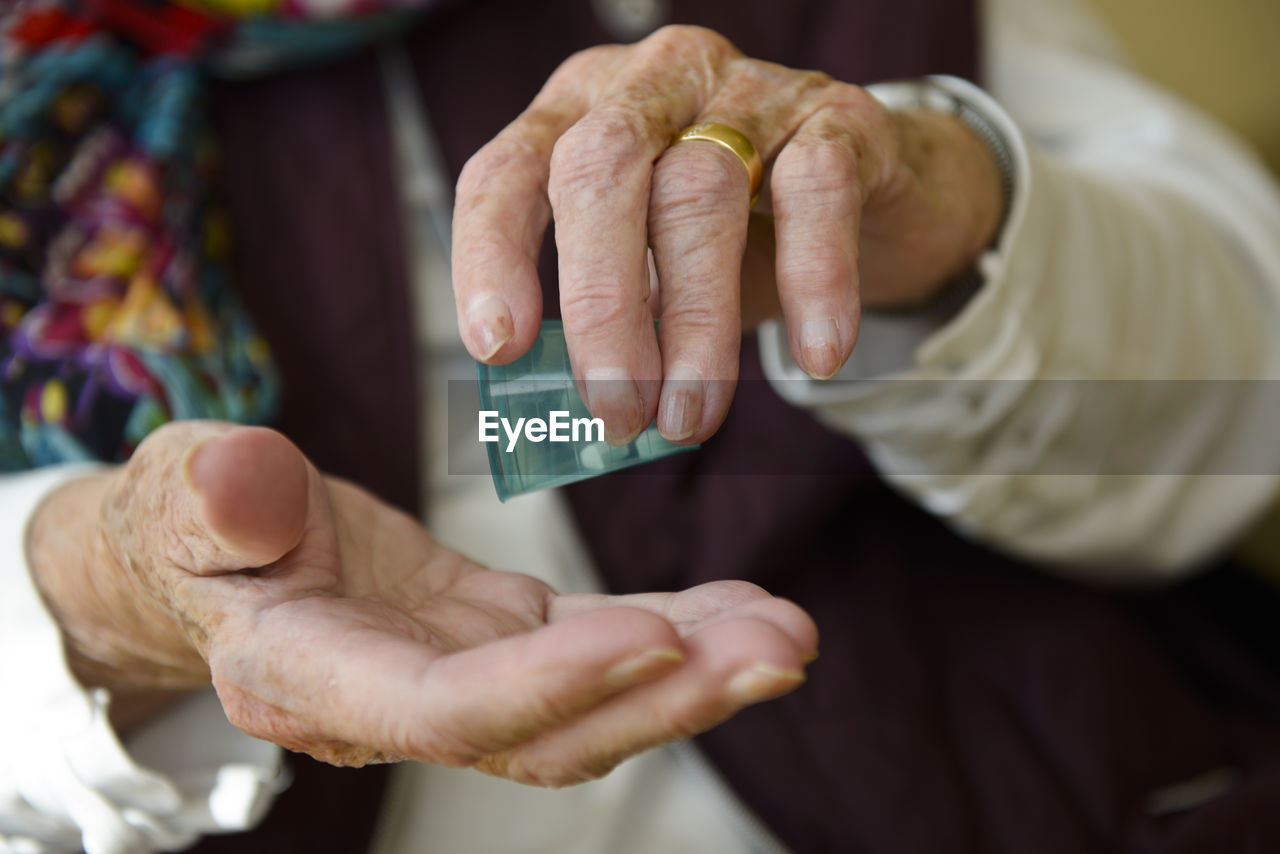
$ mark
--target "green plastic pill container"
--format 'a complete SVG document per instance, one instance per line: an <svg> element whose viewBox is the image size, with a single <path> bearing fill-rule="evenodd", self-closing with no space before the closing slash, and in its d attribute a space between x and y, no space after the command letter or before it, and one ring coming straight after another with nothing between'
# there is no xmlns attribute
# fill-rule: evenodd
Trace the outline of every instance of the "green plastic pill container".
<svg viewBox="0 0 1280 854"><path fill-rule="evenodd" d="M653 423L628 445L614 447L602 440L600 430L588 426L591 416L576 389L560 320L544 320L537 342L525 356L506 365L494 366L478 363L480 416L478 436L485 445L490 471L500 500L532 491L567 484L696 448L673 444L662 438ZM545 429L515 429L520 425L536 424L533 419L541 420ZM485 436L496 436L496 441L484 441Z"/></svg>

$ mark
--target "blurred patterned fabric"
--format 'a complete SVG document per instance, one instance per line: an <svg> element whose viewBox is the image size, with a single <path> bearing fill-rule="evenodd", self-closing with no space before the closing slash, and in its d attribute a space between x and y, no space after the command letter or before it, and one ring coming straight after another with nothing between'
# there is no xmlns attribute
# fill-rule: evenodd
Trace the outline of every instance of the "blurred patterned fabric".
<svg viewBox="0 0 1280 854"><path fill-rule="evenodd" d="M260 424L271 420L281 392L269 351L226 283L227 228L210 193L218 156L204 119L203 80L211 73L244 75L335 56L403 25L408 15L382 0L207 0L171 3L137 0L87 0L83 2L17 2L0 11L0 472L67 461L124 459L151 430L171 419L213 418Z"/></svg>

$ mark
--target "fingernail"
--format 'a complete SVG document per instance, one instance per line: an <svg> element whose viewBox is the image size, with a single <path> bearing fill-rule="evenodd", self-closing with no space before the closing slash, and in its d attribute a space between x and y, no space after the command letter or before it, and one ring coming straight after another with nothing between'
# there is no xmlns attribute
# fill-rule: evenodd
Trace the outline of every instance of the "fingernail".
<svg viewBox="0 0 1280 854"><path fill-rule="evenodd" d="M211 482L212 478L217 475L217 464L215 460L216 455L208 453L209 449L216 443L220 441L220 437L215 436L201 441L188 452L185 463L182 468L183 480L190 491L197 495L202 494L203 487Z"/></svg>
<svg viewBox="0 0 1280 854"><path fill-rule="evenodd" d="M608 684L618 687L625 687L652 679L672 669L684 661L684 655L680 650L668 647L658 647L647 650L621 662L610 669L605 677Z"/></svg>
<svg viewBox="0 0 1280 854"><path fill-rule="evenodd" d="M669 441L680 441L688 438L696 432L701 423L703 399L703 384L697 372L691 369L683 370L677 367L664 383L659 409L658 424L660 434Z"/></svg>
<svg viewBox="0 0 1280 854"><path fill-rule="evenodd" d="M819 656L819 650L815 650L804 657L803 663L806 665L810 664L818 660Z"/></svg>
<svg viewBox="0 0 1280 854"><path fill-rule="evenodd" d="M777 696L793 689L805 681L807 675L802 671L782 668L763 663L757 663L737 673L727 684L726 691L731 700L741 705L758 702Z"/></svg>
<svg viewBox="0 0 1280 854"><path fill-rule="evenodd" d="M467 318L470 336L479 346L479 360L485 361L493 357L514 335L514 325L509 308L501 298L491 293L472 302L467 311Z"/></svg>
<svg viewBox="0 0 1280 854"><path fill-rule="evenodd" d="M643 408L638 387L628 371L621 367L589 368L584 375L588 407L592 415L605 421L605 441L614 446L625 445L634 439L643 429Z"/></svg>
<svg viewBox="0 0 1280 854"><path fill-rule="evenodd" d="M840 341L837 322L833 317L803 321L800 331L800 342L805 364L805 371L816 379L828 379L838 371L841 365L840 356Z"/></svg>

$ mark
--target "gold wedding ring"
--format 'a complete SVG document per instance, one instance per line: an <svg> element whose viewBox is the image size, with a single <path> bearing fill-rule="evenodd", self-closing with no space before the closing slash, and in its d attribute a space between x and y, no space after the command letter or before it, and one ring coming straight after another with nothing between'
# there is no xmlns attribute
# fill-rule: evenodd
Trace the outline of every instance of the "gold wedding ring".
<svg viewBox="0 0 1280 854"><path fill-rule="evenodd" d="M762 188L763 178L763 166L762 161L755 147L745 135L729 125L716 122L702 122L690 126L681 132L676 139L675 144L693 140L703 140L716 143L728 149L740 159L747 171L750 189L750 205L754 206L758 199Z"/></svg>

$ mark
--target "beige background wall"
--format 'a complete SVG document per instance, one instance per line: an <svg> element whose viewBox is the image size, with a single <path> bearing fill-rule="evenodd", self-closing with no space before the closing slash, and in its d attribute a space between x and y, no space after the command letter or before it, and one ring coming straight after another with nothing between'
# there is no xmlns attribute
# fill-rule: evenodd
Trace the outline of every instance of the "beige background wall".
<svg viewBox="0 0 1280 854"><path fill-rule="evenodd" d="M1280 0L1091 0L1115 31L1137 65L1144 73L1219 117L1255 144L1276 173L1280 175Z"/></svg>

